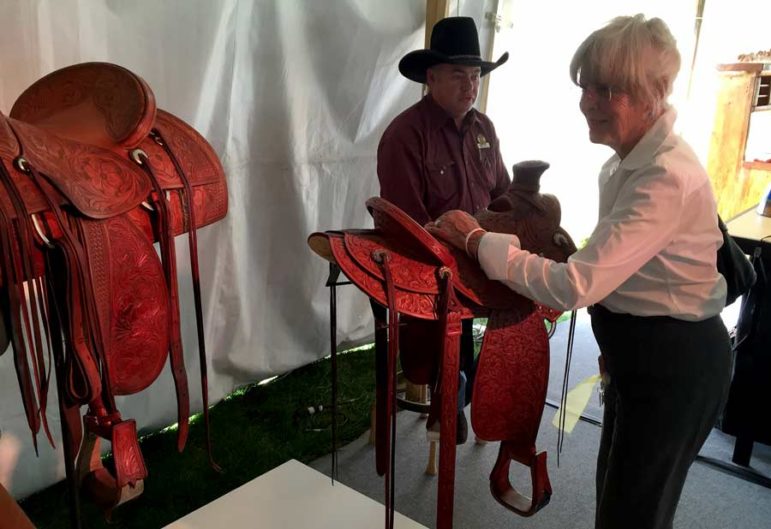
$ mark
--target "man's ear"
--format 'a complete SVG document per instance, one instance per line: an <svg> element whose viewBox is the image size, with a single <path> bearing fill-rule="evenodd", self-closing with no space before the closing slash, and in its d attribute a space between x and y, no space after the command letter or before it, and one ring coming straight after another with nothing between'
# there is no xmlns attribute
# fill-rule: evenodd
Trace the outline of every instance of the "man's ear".
<svg viewBox="0 0 771 529"><path fill-rule="evenodd" d="M430 67L426 69L426 84L430 86L430 85L434 83L436 74L435 73L432 67Z"/></svg>

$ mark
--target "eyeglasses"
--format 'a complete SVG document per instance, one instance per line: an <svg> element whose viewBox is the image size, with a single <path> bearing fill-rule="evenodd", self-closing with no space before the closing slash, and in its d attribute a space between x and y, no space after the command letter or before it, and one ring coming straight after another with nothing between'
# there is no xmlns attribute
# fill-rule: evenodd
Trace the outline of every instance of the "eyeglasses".
<svg viewBox="0 0 771 529"><path fill-rule="evenodd" d="M599 84L580 84L578 85L581 90L582 97L588 97L595 101L603 101L612 102L614 92L619 93L621 92L609 85Z"/></svg>

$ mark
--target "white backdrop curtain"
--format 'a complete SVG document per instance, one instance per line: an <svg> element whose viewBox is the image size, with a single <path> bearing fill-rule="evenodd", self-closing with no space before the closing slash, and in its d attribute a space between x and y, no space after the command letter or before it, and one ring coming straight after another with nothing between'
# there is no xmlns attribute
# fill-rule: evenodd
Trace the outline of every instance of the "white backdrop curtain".
<svg viewBox="0 0 771 529"><path fill-rule="evenodd" d="M228 177L230 209L226 219L199 232L199 243L212 401L220 398L236 386L290 370L329 354L327 264L308 250L305 241L310 231L372 225L363 203L378 191L375 167L376 146L384 128L396 114L420 98L420 87L398 75L396 63L408 51L423 47L425 0L386 2L379 0L243 0L98 1L94 0L6 0L0 4L0 18L6 22L0 37L0 109L7 114L18 94L45 73L86 60L118 63L143 77L153 89L159 106L190 123L209 140L220 156ZM36 458L25 422L10 350L0 358L0 482L19 498L64 477L62 455L40 439L40 456ZM168 367L157 382L141 394L117 399L123 416L135 418L141 429L156 428L176 421L173 384ZM191 386L192 411L201 411L194 318L185 242L178 243L185 357ZM351 288L341 288L338 319L341 341L354 342L372 333L367 300ZM50 393L48 417L54 431L60 430L54 390Z"/></svg>

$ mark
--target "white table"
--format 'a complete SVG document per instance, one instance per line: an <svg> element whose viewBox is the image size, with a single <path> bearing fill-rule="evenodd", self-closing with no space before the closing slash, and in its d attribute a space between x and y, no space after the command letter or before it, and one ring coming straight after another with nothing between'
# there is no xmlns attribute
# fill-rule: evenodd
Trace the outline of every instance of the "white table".
<svg viewBox="0 0 771 529"><path fill-rule="evenodd" d="M355 529L382 527L385 519L385 509L383 505L338 482L332 485L330 478L295 460L291 460L251 481L169 525L165 529L234 529L238 528L279 529ZM396 512L394 527L401 529L426 529L425 527Z"/></svg>
<svg viewBox="0 0 771 529"><path fill-rule="evenodd" d="M726 223L729 233L739 244L745 252L750 253L754 247L760 244L760 240L764 240L771 244L771 239L763 239L771 235L771 217L767 217L757 214L754 208L740 214Z"/></svg>

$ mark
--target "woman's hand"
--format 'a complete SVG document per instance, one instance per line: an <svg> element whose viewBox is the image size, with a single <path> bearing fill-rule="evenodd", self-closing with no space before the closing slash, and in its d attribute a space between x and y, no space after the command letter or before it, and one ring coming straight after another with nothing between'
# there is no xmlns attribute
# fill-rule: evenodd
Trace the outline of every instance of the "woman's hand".
<svg viewBox="0 0 771 529"><path fill-rule="evenodd" d="M453 210L445 213L436 220L425 225L426 230L434 236L468 253L475 258L479 240L484 232L475 218L467 213L459 210ZM472 241L468 241L471 234Z"/></svg>

